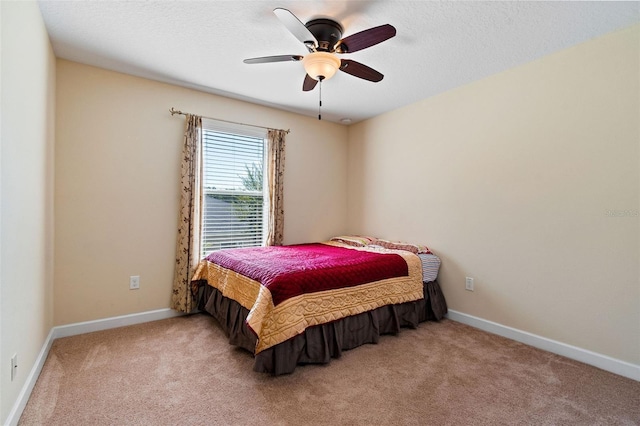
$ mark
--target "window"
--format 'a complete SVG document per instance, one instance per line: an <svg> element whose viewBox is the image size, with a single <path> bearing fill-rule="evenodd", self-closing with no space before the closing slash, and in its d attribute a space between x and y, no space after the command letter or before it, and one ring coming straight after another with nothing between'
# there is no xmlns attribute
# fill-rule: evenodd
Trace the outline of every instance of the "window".
<svg viewBox="0 0 640 426"><path fill-rule="evenodd" d="M236 126L221 126L218 122L213 123L203 120L203 198L202 243L202 257L217 249L259 246L264 245L266 217L265 195L264 174L266 133L251 129L247 130Z"/></svg>

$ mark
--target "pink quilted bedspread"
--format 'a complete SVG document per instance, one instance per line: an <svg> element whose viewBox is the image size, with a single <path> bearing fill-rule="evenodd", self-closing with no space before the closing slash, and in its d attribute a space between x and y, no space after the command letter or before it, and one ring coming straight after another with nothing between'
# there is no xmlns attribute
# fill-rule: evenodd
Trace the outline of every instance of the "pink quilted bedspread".
<svg viewBox="0 0 640 426"><path fill-rule="evenodd" d="M408 267L406 262L401 256L391 253L376 253L316 243L297 245L248 248L221 250L210 254L206 259L209 261L253 279L269 289L275 306L288 299L302 294L353 286L396 277L408 276Z"/></svg>

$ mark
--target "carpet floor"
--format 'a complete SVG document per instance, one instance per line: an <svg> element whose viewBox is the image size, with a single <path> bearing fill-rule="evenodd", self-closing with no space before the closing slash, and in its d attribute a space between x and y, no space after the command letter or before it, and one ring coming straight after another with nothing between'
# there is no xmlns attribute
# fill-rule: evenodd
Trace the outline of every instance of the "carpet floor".
<svg viewBox="0 0 640 426"><path fill-rule="evenodd" d="M263 424L272 425L572 425L640 425L640 383L599 369L449 320L423 323L416 329L406 329L397 335L383 336L377 345L365 345L347 352L327 365L310 365L297 368L293 374L276 377L252 372L253 355L229 345L222 330L214 319L203 313L59 339L54 342L43 369L20 420L19 425L233 425Z"/></svg>

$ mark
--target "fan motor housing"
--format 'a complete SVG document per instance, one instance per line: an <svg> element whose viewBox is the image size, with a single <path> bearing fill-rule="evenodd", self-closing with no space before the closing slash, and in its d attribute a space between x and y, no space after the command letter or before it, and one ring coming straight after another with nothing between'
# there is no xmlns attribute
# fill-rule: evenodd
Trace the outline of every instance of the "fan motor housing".
<svg viewBox="0 0 640 426"><path fill-rule="evenodd" d="M319 44L317 51L325 51L330 52L334 50L335 45L342 37L343 27L338 23L330 19L315 19L306 23L305 26L315 37Z"/></svg>

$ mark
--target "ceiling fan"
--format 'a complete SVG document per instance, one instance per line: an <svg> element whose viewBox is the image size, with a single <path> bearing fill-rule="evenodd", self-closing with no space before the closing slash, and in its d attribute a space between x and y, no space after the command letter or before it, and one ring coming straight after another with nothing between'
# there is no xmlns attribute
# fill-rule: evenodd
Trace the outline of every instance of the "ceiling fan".
<svg viewBox="0 0 640 426"><path fill-rule="evenodd" d="M374 82L379 82L384 78L383 74L361 63L348 59L339 59L336 54L352 53L375 45L395 36L397 30L391 25L387 24L361 31L344 38L342 38L343 27L336 21L329 19L314 19L304 24L289 10L282 8L276 8L273 12L291 33L306 46L310 54L304 55L285 55L262 57L246 59L242 62L249 64L257 64L275 62L302 61L306 72L303 84L303 91L313 90L317 83L330 78L339 70L359 78Z"/></svg>

